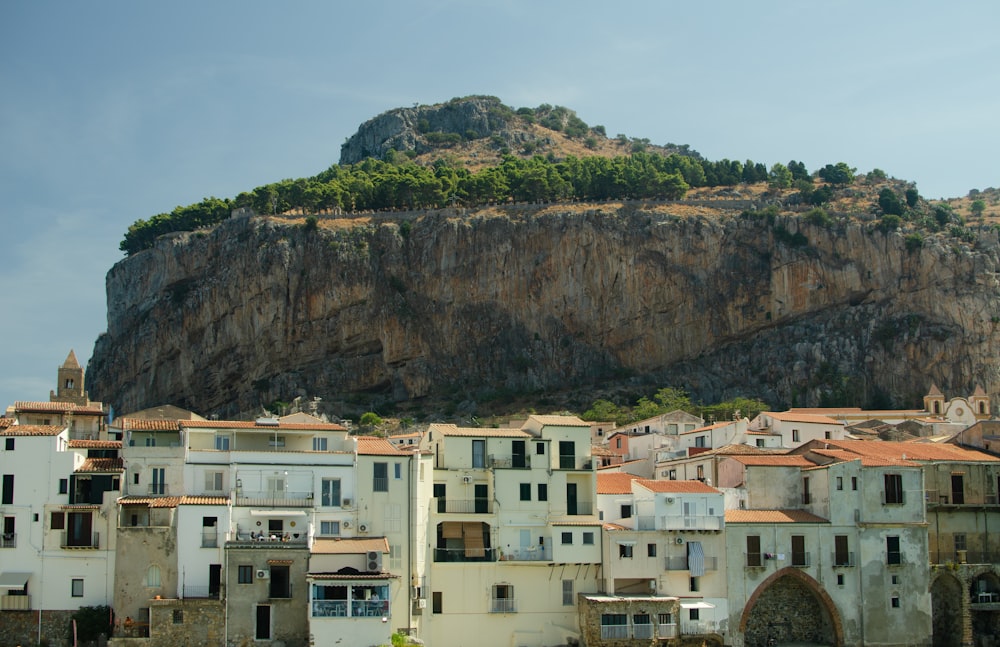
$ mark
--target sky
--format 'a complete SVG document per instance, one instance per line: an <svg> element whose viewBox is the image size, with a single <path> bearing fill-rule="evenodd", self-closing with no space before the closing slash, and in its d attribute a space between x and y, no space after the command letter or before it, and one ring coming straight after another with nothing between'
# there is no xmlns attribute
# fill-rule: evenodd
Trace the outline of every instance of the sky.
<svg viewBox="0 0 1000 647"><path fill-rule="evenodd" d="M314 175L339 161L340 145L365 121L387 110L476 94L495 95L511 108L564 105L589 124L656 143L687 144L707 158L775 163L801 160L810 171L842 160L862 173L878 167L894 177L912 181L925 198L960 197L972 190L1000 186L1000 37L1000 4L994 1L731 1L395 0L354 2L231 0L124 1L9 0L0 4L0 291L6 304L0 320L0 409L18 400L46 400L70 348L85 365L107 321L104 275L124 256L118 246L130 224L212 196L227 198L271 182Z"/></svg>

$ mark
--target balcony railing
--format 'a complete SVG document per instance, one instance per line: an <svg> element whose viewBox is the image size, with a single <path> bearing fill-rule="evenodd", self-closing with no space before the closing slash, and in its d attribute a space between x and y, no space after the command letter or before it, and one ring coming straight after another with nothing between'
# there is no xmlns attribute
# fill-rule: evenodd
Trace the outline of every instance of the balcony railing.
<svg viewBox="0 0 1000 647"><path fill-rule="evenodd" d="M492 562L497 561L498 553L497 549L491 548L481 549L483 554L479 556L466 556L466 548L436 548L434 551L434 562Z"/></svg>
<svg viewBox="0 0 1000 647"><path fill-rule="evenodd" d="M220 596L220 591L219 587L185 585L182 588L182 597L188 599L218 599Z"/></svg>
<svg viewBox="0 0 1000 647"><path fill-rule="evenodd" d="M0 610L31 610L31 595L0 595Z"/></svg>
<svg viewBox="0 0 1000 647"><path fill-rule="evenodd" d="M530 548L503 549L501 557L501 561L552 561L551 548L547 545Z"/></svg>
<svg viewBox="0 0 1000 647"><path fill-rule="evenodd" d="M435 508L439 513L468 514L491 514L493 511L493 502L491 498L482 497L467 499L458 499L447 497L449 498L438 498Z"/></svg>
<svg viewBox="0 0 1000 647"><path fill-rule="evenodd" d="M307 491L269 490L247 491L240 488L237 492L235 505L240 506L283 507L312 507L314 504L313 491Z"/></svg>
<svg viewBox="0 0 1000 647"><path fill-rule="evenodd" d="M633 639L639 639L648 640L653 638L654 632L654 625L651 623L644 623L636 624L635 622L632 626L633 632Z"/></svg>
<svg viewBox="0 0 1000 647"><path fill-rule="evenodd" d="M694 530L722 530L722 522L720 516L697 515L664 515L663 522L664 527L658 529L673 530L679 529Z"/></svg>
<svg viewBox="0 0 1000 647"><path fill-rule="evenodd" d="M939 551L930 551L930 562L936 564L948 563L950 562L958 564L991 564L1000 562L1000 552L992 551L948 550L943 550Z"/></svg>
<svg viewBox="0 0 1000 647"><path fill-rule="evenodd" d="M834 552L832 555L832 562L835 567L856 567L855 557L855 553L851 552L845 553L839 553Z"/></svg>
<svg viewBox="0 0 1000 647"><path fill-rule="evenodd" d="M665 570L670 571L676 571L689 570L688 560L687 556L667 556L665 559ZM704 556L704 566L706 571L717 571L718 558L714 556Z"/></svg>
<svg viewBox="0 0 1000 647"><path fill-rule="evenodd" d="M388 477L373 477L373 492L388 492Z"/></svg>
<svg viewBox="0 0 1000 647"><path fill-rule="evenodd" d="M488 463L489 467L503 469L529 469L531 466L531 455L517 456L504 456L488 455Z"/></svg>
<svg viewBox="0 0 1000 647"><path fill-rule="evenodd" d="M678 635L678 626L675 624L658 624L658 637L663 638L676 638Z"/></svg>
<svg viewBox="0 0 1000 647"><path fill-rule="evenodd" d="M17 533L5 533L0 536L0 548L16 548L17 542Z"/></svg>
<svg viewBox="0 0 1000 647"><path fill-rule="evenodd" d="M593 515L593 503L588 501L578 501L575 505L575 509L567 506L567 515Z"/></svg>
<svg viewBox="0 0 1000 647"><path fill-rule="evenodd" d="M201 543L201 547L205 547L212 548L218 547L218 532L214 529L211 531L203 531Z"/></svg>
<svg viewBox="0 0 1000 647"><path fill-rule="evenodd" d="M746 568L761 568L765 566L764 558L765 560L764 554L760 552L754 553L744 553L744 564Z"/></svg>
<svg viewBox="0 0 1000 647"><path fill-rule="evenodd" d="M811 554L808 552L793 552L791 555L791 566L796 567L809 567L811 564Z"/></svg>
<svg viewBox="0 0 1000 647"><path fill-rule="evenodd" d="M593 470L593 460L591 457L571 455L560 455L558 458L558 469L575 470Z"/></svg>
<svg viewBox="0 0 1000 647"><path fill-rule="evenodd" d="M601 639L604 640L627 639L629 635L629 629L628 625L601 625Z"/></svg>
<svg viewBox="0 0 1000 647"><path fill-rule="evenodd" d="M959 491L958 492L933 490L925 490L925 499L928 507L943 506L995 506L1000 505L997 494L992 493L988 493L981 496L971 496L967 493Z"/></svg>
<svg viewBox="0 0 1000 647"><path fill-rule="evenodd" d="M490 613L498 613L505 614L517 612L516 606L516 602L514 599L506 598L494 598L491 600Z"/></svg>
<svg viewBox="0 0 1000 647"><path fill-rule="evenodd" d="M148 485L147 490L148 495L153 496L165 496L169 494L169 489L166 483L152 483Z"/></svg>
<svg viewBox="0 0 1000 647"><path fill-rule="evenodd" d="M93 533L90 535L71 535L64 530L61 534L61 547L69 549L98 549L100 546L99 533Z"/></svg>

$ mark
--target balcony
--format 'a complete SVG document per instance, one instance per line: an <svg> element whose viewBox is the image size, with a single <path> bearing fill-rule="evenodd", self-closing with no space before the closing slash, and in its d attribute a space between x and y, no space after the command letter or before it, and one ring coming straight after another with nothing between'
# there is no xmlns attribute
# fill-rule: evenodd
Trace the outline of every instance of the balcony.
<svg viewBox="0 0 1000 647"><path fill-rule="evenodd" d="M682 571L689 570L688 556L666 556L664 570L671 571ZM718 558L714 556L704 556L704 566L706 571L717 571Z"/></svg>
<svg viewBox="0 0 1000 647"><path fill-rule="evenodd" d="M662 517L663 521L663 528L655 528L662 530L722 530L722 517L718 516L696 515L666 515Z"/></svg>
<svg viewBox="0 0 1000 647"><path fill-rule="evenodd" d="M0 598L0 611L4 611L8 610L15 611L24 611L32 609L30 595L2 595Z"/></svg>
<svg viewBox="0 0 1000 647"><path fill-rule="evenodd" d="M531 465L531 455L522 455L507 457L488 455L488 466L497 469L530 469Z"/></svg>
<svg viewBox="0 0 1000 647"><path fill-rule="evenodd" d="M952 563L959 564L987 564L1000 563L1000 553L993 551L948 550L930 551L930 561L934 564Z"/></svg>
<svg viewBox="0 0 1000 647"><path fill-rule="evenodd" d="M633 631L632 639L651 640L654 636L654 625L651 623L633 623L632 627Z"/></svg>
<svg viewBox="0 0 1000 647"><path fill-rule="evenodd" d="M312 507L314 503L313 492L309 491L270 490L248 491L238 488L235 502L235 506L262 507L278 507L287 508Z"/></svg>
<svg viewBox="0 0 1000 647"><path fill-rule="evenodd" d="M61 534L60 546L65 549L100 549L100 544L99 539L100 533L94 533L86 535L76 534L70 534L64 531Z"/></svg>
<svg viewBox="0 0 1000 647"><path fill-rule="evenodd" d="M347 617L350 610L350 617L362 617L381 618L389 615L389 602L376 600L353 600L349 604L348 600L313 600L311 613L312 617L331 618L338 618Z"/></svg>
<svg viewBox="0 0 1000 647"><path fill-rule="evenodd" d="M220 591L219 587L201 586L193 586L185 585L182 589L181 593L182 593L181 597L185 599L219 599L220 595Z"/></svg>
<svg viewBox="0 0 1000 647"><path fill-rule="evenodd" d="M482 497L467 499L443 498L439 497L435 508L438 513L455 514L493 514L493 503L492 499Z"/></svg>
<svg viewBox="0 0 1000 647"><path fill-rule="evenodd" d="M754 553L744 553L744 568L762 568L766 565L764 563L765 555L759 551Z"/></svg>
<svg viewBox="0 0 1000 647"><path fill-rule="evenodd" d="M791 555L791 560L790 565L793 567L805 568L811 566L811 554L808 552L793 552Z"/></svg>
<svg viewBox="0 0 1000 647"><path fill-rule="evenodd" d="M218 532L214 529L211 531L202 531L201 547L206 548L218 548Z"/></svg>
<svg viewBox="0 0 1000 647"><path fill-rule="evenodd" d="M517 612L516 606L516 602L514 599L506 598L494 598L491 600L490 613L508 614Z"/></svg>
<svg viewBox="0 0 1000 647"><path fill-rule="evenodd" d="M434 562L496 562L499 550L492 548L479 549L471 552L482 552L482 555L472 556L468 556L465 548L436 548L434 551Z"/></svg>
<svg viewBox="0 0 1000 647"><path fill-rule="evenodd" d="M567 470L593 470L593 459L587 456L565 455L560 455L558 458L558 469Z"/></svg>
<svg viewBox="0 0 1000 647"><path fill-rule="evenodd" d="M536 547L521 548L509 549L502 551L501 561L551 561L552 557L551 548L547 545L541 545Z"/></svg>
<svg viewBox="0 0 1000 647"><path fill-rule="evenodd" d="M925 498L928 509L943 506L954 507L994 507L999 505L997 494L990 493L980 496L971 497L966 495L964 491L951 491L925 490Z"/></svg>
<svg viewBox="0 0 1000 647"><path fill-rule="evenodd" d="M147 486L147 494L151 496L168 496L169 490L166 483L152 483Z"/></svg>
<svg viewBox="0 0 1000 647"><path fill-rule="evenodd" d="M624 640L629 638L629 629L628 625L601 625L601 640Z"/></svg>
<svg viewBox="0 0 1000 647"><path fill-rule="evenodd" d="M854 552L843 553L839 553L834 552L832 555L832 563L835 568L841 567L856 567L855 556Z"/></svg>
<svg viewBox="0 0 1000 647"><path fill-rule="evenodd" d="M17 533L5 533L0 536L0 548L16 548L17 542Z"/></svg>

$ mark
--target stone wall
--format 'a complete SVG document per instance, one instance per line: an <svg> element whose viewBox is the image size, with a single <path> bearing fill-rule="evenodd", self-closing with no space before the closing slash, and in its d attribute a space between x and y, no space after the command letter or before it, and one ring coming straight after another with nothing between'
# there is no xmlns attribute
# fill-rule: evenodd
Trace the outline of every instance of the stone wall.
<svg viewBox="0 0 1000 647"><path fill-rule="evenodd" d="M783 577L776 581L762 593L755 603L744 636L744 645L767 645L769 639L774 639L779 644L794 642L821 644L835 644L834 633L829 615L814 594L803 582L791 577Z"/></svg>
<svg viewBox="0 0 1000 647"><path fill-rule="evenodd" d="M13 646L21 645L25 647L46 644L50 647L67 647L71 642L71 623L73 610L55 610L51 611L0 611L0 645ZM41 626L39 626L39 613L41 613ZM38 638L41 634L41 644Z"/></svg>
<svg viewBox="0 0 1000 647"><path fill-rule="evenodd" d="M175 647L179 645L199 645L205 647L221 647L225 640L225 604L218 600L195 599L173 600L155 600L150 603L150 639L147 647Z"/></svg>

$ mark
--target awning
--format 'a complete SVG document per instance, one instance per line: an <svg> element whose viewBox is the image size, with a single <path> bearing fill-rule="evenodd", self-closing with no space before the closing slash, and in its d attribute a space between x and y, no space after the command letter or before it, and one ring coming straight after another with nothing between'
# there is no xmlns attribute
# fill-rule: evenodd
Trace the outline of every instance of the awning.
<svg viewBox="0 0 1000 647"><path fill-rule="evenodd" d="M716 605L701 601L696 602L682 602L680 606L685 609L714 609Z"/></svg>
<svg viewBox="0 0 1000 647"><path fill-rule="evenodd" d="M703 576L705 572L705 560L703 550L700 541L690 541L687 543L688 557L688 569L691 577L696 577Z"/></svg>
<svg viewBox="0 0 1000 647"><path fill-rule="evenodd" d="M616 543L623 546L634 546L636 545L636 541L632 540L617 540Z"/></svg>
<svg viewBox="0 0 1000 647"><path fill-rule="evenodd" d="M283 517L296 516L307 517L307 512L300 510L250 510L250 515L256 517Z"/></svg>
<svg viewBox="0 0 1000 647"><path fill-rule="evenodd" d="M12 572L3 572L0 576L0 589L23 589L32 573Z"/></svg>

